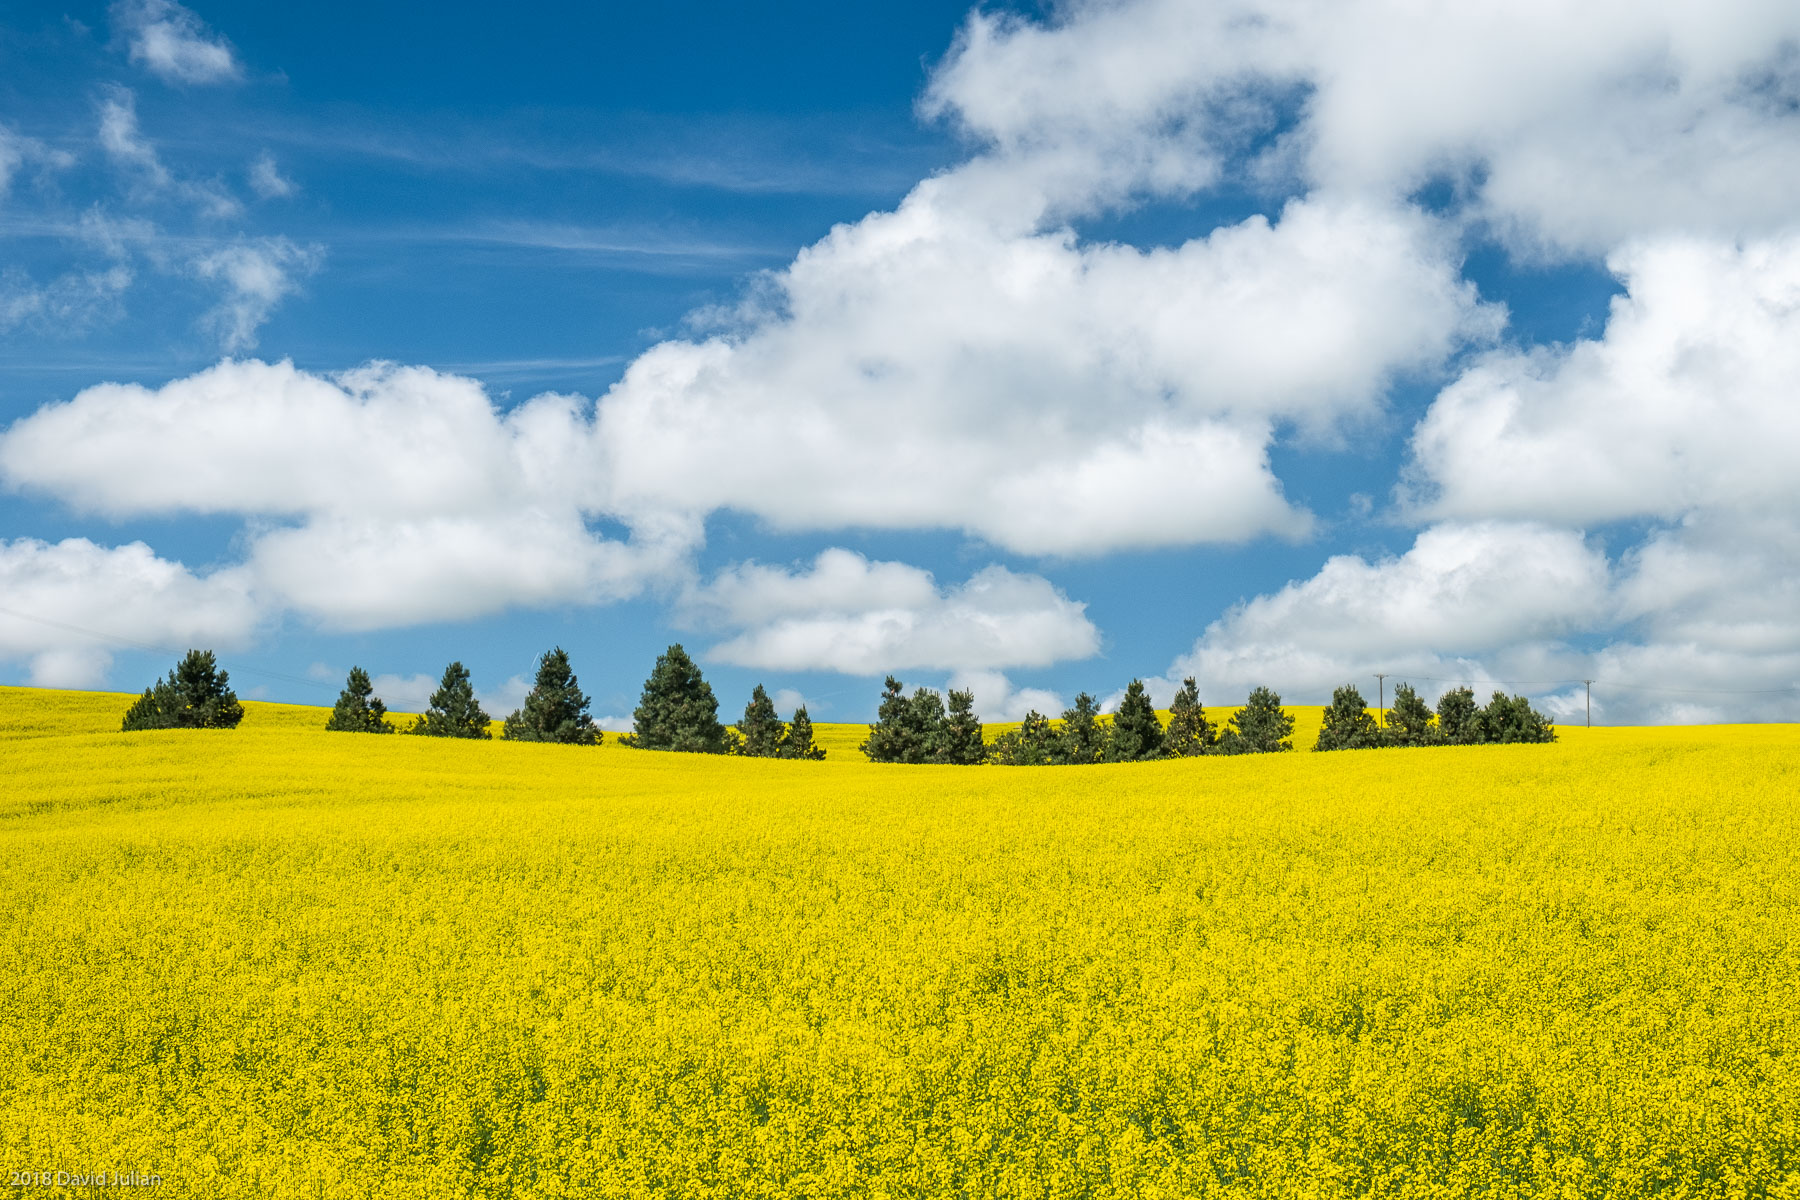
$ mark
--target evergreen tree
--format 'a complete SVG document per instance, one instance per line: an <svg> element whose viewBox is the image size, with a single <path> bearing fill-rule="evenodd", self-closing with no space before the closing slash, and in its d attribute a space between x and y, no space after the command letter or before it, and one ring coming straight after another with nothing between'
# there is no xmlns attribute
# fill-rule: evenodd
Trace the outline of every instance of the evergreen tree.
<svg viewBox="0 0 1800 1200"><path fill-rule="evenodd" d="M871 762L907 762L908 705L901 682L890 674L885 680L883 696L878 709L877 721L869 727L869 734L859 748Z"/></svg>
<svg viewBox="0 0 1800 1200"><path fill-rule="evenodd" d="M795 711L793 719L780 743L777 757L800 760L823 760L827 754L825 750L813 744L813 726L805 706L800 706Z"/></svg>
<svg viewBox="0 0 1800 1200"><path fill-rule="evenodd" d="M931 763L943 761L947 716L942 697L936 691L920 687L909 701L906 715L908 755L900 761L911 763Z"/></svg>
<svg viewBox="0 0 1800 1200"><path fill-rule="evenodd" d="M1401 683L1396 686L1393 705L1389 712L1387 726L1384 732L1384 740L1387 744L1402 747L1432 745L1438 738L1438 731L1433 725L1433 712L1408 683Z"/></svg>
<svg viewBox="0 0 1800 1200"><path fill-rule="evenodd" d="M1099 720L1098 703L1093 695L1083 692L1077 696L1073 706L1062 713L1062 725L1049 753L1051 762L1064 765L1083 765L1101 761L1107 749L1107 732Z"/></svg>
<svg viewBox="0 0 1800 1200"><path fill-rule="evenodd" d="M502 736L508 740L560 743L591 746L600 744L604 735L594 724L588 710L590 701L579 687L566 652L556 646L539 659L534 687L521 707L505 719Z"/></svg>
<svg viewBox="0 0 1800 1200"><path fill-rule="evenodd" d="M190 650L177 666L143 693L129 708L122 722L122 731L186 728L235 728L242 720L244 710L228 684L228 673L217 669L215 657L211 651Z"/></svg>
<svg viewBox="0 0 1800 1200"><path fill-rule="evenodd" d="M1535 710L1524 696L1516 695L1510 699L1497 690L1482 713L1482 726L1487 741L1499 743L1546 743L1555 741L1553 721Z"/></svg>
<svg viewBox="0 0 1800 1200"><path fill-rule="evenodd" d="M1259 686L1250 693L1245 705L1230 718L1227 729L1218 744L1219 752L1231 754L1281 752L1292 750L1293 717L1282 710L1280 696L1268 688Z"/></svg>
<svg viewBox="0 0 1800 1200"><path fill-rule="evenodd" d="M490 739L489 723L491 719L478 703L474 695L470 674L459 660L448 665L436 690L431 697L426 711L406 731L414 735L476 739Z"/></svg>
<svg viewBox="0 0 1800 1200"><path fill-rule="evenodd" d="M1485 740L1480 711L1475 702L1472 690L1466 686L1449 690L1441 695L1437 707L1438 740L1443 744L1456 745L1478 744Z"/></svg>
<svg viewBox="0 0 1800 1200"><path fill-rule="evenodd" d="M716 697L699 670L680 644L673 644L659 657L643 688L634 716L634 733L621 739L621 743L643 749L711 753L729 753L735 740L718 719Z"/></svg>
<svg viewBox="0 0 1800 1200"><path fill-rule="evenodd" d="M974 698L971 690L950 690L948 697L948 714L943 729L939 761L957 765L974 765L983 762L986 756L982 723L973 708Z"/></svg>
<svg viewBox="0 0 1800 1200"><path fill-rule="evenodd" d="M739 753L747 756L774 757L778 755L784 738L788 731L778 716L775 706L762 685L758 683L736 728L742 737ZM807 740L810 746L810 727Z"/></svg>
<svg viewBox="0 0 1800 1200"><path fill-rule="evenodd" d="M1380 742L1380 730L1357 686L1347 685L1335 689L1332 702L1323 715L1323 724L1314 749L1320 751L1375 748Z"/></svg>
<svg viewBox="0 0 1800 1200"><path fill-rule="evenodd" d="M892 676L887 676L876 723L869 727L869 736L859 747L870 761L916 764L947 761L948 720L942 697L935 691L921 687L909 699L904 695L902 684Z"/></svg>
<svg viewBox="0 0 1800 1200"><path fill-rule="evenodd" d="M1162 758L1165 753L1165 732L1141 680L1133 679L1128 686L1112 722L1106 750L1106 760L1114 762L1131 762Z"/></svg>
<svg viewBox="0 0 1800 1200"><path fill-rule="evenodd" d="M1052 727L1048 718L1033 710L1027 713L1019 729L1000 735L989 749L989 760L997 764L1020 766L1043 765L1049 763L1059 740L1059 734Z"/></svg>
<svg viewBox="0 0 1800 1200"><path fill-rule="evenodd" d="M329 731L391 733L395 730L385 719L387 710L383 701L373 696L371 679L363 668L353 666L325 727Z"/></svg>
<svg viewBox="0 0 1800 1200"><path fill-rule="evenodd" d="M1199 698L1196 680L1192 676L1185 678L1172 703L1170 720L1166 733L1166 746L1171 756L1184 757L1206 754L1215 750L1218 734L1206 717Z"/></svg>

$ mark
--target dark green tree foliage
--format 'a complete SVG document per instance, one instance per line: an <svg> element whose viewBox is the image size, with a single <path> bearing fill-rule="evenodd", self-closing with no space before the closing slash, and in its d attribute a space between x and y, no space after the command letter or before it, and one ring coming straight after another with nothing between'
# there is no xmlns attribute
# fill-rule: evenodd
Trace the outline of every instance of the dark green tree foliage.
<svg viewBox="0 0 1800 1200"><path fill-rule="evenodd" d="M699 670L680 644L673 644L658 659L642 691L639 704L634 711L634 733L620 740L624 744L643 749L725 754L732 750L734 740L718 719L716 697Z"/></svg>
<svg viewBox="0 0 1800 1200"><path fill-rule="evenodd" d="M908 699L904 694L903 685L892 675L885 679L883 697L878 710L877 722L869 727L869 736L859 747L870 761L917 764L947 761L948 718L942 697L935 691L921 687Z"/></svg>
<svg viewBox="0 0 1800 1200"><path fill-rule="evenodd" d="M940 749L940 761L956 765L976 765L986 759L982 722L973 709L974 699L971 690L951 690L948 695L948 714L943 728Z"/></svg>
<svg viewBox="0 0 1800 1200"><path fill-rule="evenodd" d="M1437 707L1438 740L1441 744L1456 745L1478 744L1485 740L1481 713L1475 702L1472 690L1466 686L1446 691L1441 695Z"/></svg>
<svg viewBox="0 0 1800 1200"><path fill-rule="evenodd" d="M740 753L747 756L774 757L778 755L787 729L778 716L774 705L763 686L758 683L736 728L741 736ZM809 724L808 744L811 736Z"/></svg>
<svg viewBox="0 0 1800 1200"><path fill-rule="evenodd" d="M877 721L869 727L869 735L859 747L871 762L908 762L907 732L909 728L908 714L909 710L902 683L892 675L885 678L883 696L878 708Z"/></svg>
<svg viewBox="0 0 1800 1200"><path fill-rule="evenodd" d="M1131 762L1162 758L1165 752L1165 732L1158 718L1153 704L1141 680L1132 679L1112 721L1106 752L1106 760L1114 762Z"/></svg>
<svg viewBox="0 0 1800 1200"><path fill-rule="evenodd" d="M1170 721L1166 731L1166 747L1169 754L1176 757L1189 757L1210 753L1215 749L1218 736L1217 731L1207 719L1198 694L1197 684L1193 677L1187 677L1172 701Z"/></svg>
<svg viewBox="0 0 1800 1200"><path fill-rule="evenodd" d="M1497 690L1481 714L1481 727L1487 741L1498 743L1547 743L1556 740L1552 721L1534 709L1525 697L1516 695L1509 699Z"/></svg>
<svg viewBox="0 0 1800 1200"><path fill-rule="evenodd" d="M1227 729L1218 744L1218 752L1230 754L1281 752L1292 750L1293 717L1282 710L1280 695L1265 687L1257 687L1250 694L1244 706L1230 718Z"/></svg>
<svg viewBox="0 0 1800 1200"><path fill-rule="evenodd" d="M147 689L129 708L122 722L122 731L186 728L235 728L242 720L244 710L228 684L228 673L218 669L212 651L191 650L169 674Z"/></svg>
<svg viewBox="0 0 1800 1200"><path fill-rule="evenodd" d="M1052 726L1048 718L1033 710L1027 713L1019 729L999 735L989 749L989 760L1000 765L1026 766L1043 765L1050 763L1061 736Z"/></svg>
<svg viewBox="0 0 1800 1200"><path fill-rule="evenodd" d="M447 666L437 690L432 695L426 712L415 720L406 732L414 735L476 739L490 739L489 723L491 719L478 703L474 695L470 672L457 660Z"/></svg>
<svg viewBox="0 0 1800 1200"><path fill-rule="evenodd" d="M539 660L535 682L522 707L505 718L502 735L506 740L558 743L591 746L600 744L604 735L594 724L589 712L589 700L580 689L566 652L556 646Z"/></svg>
<svg viewBox="0 0 1800 1200"><path fill-rule="evenodd" d="M1335 689L1332 702L1323 715L1323 723L1314 750L1321 751L1376 748L1380 743L1380 730L1358 688L1352 684Z"/></svg>
<svg viewBox="0 0 1800 1200"><path fill-rule="evenodd" d="M1050 752L1050 761L1062 765L1080 765L1096 763L1104 758L1107 747L1107 731L1100 722L1098 702L1092 695L1084 692L1078 695L1073 706L1063 712L1061 728Z"/></svg>
<svg viewBox="0 0 1800 1200"><path fill-rule="evenodd" d="M813 726L805 706L800 706L795 711L792 721L780 742L777 757L800 760L823 760L826 755L825 749L813 745Z"/></svg>
<svg viewBox="0 0 1800 1200"><path fill-rule="evenodd" d="M1430 707L1419 697L1410 684L1401 683L1396 686L1393 705L1389 712L1383 740L1386 744L1399 747L1412 747L1430 745L1438 740L1438 732L1433 725L1433 713Z"/></svg>
<svg viewBox="0 0 1800 1200"><path fill-rule="evenodd" d="M386 707L382 700L373 696L371 679L363 668L353 666L325 727L329 731L391 733L394 727L386 721Z"/></svg>
<svg viewBox="0 0 1800 1200"><path fill-rule="evenodd" d="M908 725L907 743L911 749L909 757L900 760L911 763L928 763L941 762L947 715L942 697L935 691L919 687L908 702L906 718Z"/></svg>

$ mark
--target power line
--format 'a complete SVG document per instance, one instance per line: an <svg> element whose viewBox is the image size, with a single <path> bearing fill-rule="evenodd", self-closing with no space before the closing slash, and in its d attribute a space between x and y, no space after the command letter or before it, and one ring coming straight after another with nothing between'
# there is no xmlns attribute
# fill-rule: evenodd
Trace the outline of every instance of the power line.
<svg viewBox="0 0 1800 1200"><path fill-rule="evenodd" d="M0 606L0 614L83 635L100 641L143 651L179 657L183 652L164 645L142 642L64 622L31 614ZM332 685L322 681L240 664L233 669L242 673L329 690Z"/></svg>
<svg viewBox="0 0 1800 1200"><path fill-rule="evenodd" d="M1710 689L1674 688L1655 685L1646 685L1594 678L1542 679L1508 679L1464 677L1458 678L1437 677L1389 672L1399 677L1431 682L1457 683L1465 685L1496 684L1510 687L1584 685L1639 691L1676 694L1715 695L1782 695L1800 693L1800 685L1768 689Z"/></svg>

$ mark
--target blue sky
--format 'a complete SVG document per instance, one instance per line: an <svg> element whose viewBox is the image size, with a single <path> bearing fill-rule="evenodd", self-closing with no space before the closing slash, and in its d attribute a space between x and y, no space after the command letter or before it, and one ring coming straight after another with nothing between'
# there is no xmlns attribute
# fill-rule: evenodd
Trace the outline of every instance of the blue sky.
<svg viewBox="0 0 1800 1200"><path fill-rule="evenodd" d="M1606 720L1661 721L1800 715L1800 545L1793 478L1800 246L1790 200L1800 176L1800 18L1755 6L1475 6L1426 28L1397 5L1078 3L1058 7L572 6L501 23L484 11L130 3L9 8L0 42L0 681L139 689L188 644L216 645L245 694L328 703L353 662L405 707L456 657L498 710L515 704L541 650L565 645L601 716L625 718L655 653L675 639L698 651L729 715L759 681L825 720L867 720L888 670L915 684L972 686L991 720L1146 678L1163 697L1188 673L1220 704L1263 682L1304 703L1384 670L1435 691L1455 679L1529 692L1566 720L1590 677Z"/></svg>

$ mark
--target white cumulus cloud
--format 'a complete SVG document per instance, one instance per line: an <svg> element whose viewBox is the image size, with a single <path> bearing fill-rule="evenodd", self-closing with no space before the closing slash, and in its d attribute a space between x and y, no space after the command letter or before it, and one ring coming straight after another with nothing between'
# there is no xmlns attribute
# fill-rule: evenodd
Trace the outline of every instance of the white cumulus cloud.
<svg viewBox="0 0 1800 1200"><path fill-rule="evenodd" d="M1092 656L1099 649L1098 633L1079 602L1069 600L1040 576L1018 574L996 564L977 572L965 583L941 588L929 572L902 563L872 562L848 550L829 549L803 571L752 563L736 565L690 593L685 605L694 618L743 630L707 652L709 658L737 665L789 671L822 670L861 675L918 669L970 669L1042 665Z"/></svg>
<svg viewBox="0 0 1800 1200"><path fill-rule="evenodd" d="M962 670L951 675L946 685L946 690L966 690L972 694L974 711L985 722L1004 723L1021 721L1030 712L1035 711L1045 716L1058 717L1067 706L1059 694L1045 689L1016 687L1004 672Z"/></svg>
<svg viewBox="0 0 1800 1200"><path fill-rule="evenodd" d="M0 540L0 658L26 661L33 685L56 687L93 686L103 681L114 651L123 648L237 647L248 643L260 618L245 571L233 568L202 576L159 556L141 542L107 548L81 537L52 543L30 539Z"/></svg>
<svg viewBox="0 0 1800 1200"><path fill-rule="evenodd" d="M1679 0L1607 0L1573 7L1555 0L1464 3L1426 11L1405 0L1255 0L1206 6L1185 0L1082 0L1039 22L1003 13L974 13L927 95L927 111L946 115L984 144L1006 169L987 172L1016 188L1027 180L1041 204L1076 209L1134 193L1185 194L1214 180L1223 170L1288 177L1302 187L1380 194L1403 194L1435 177L1451 180L1468 206L1524 247L1553 252L1602 253L1629 238L1669 227L1736 237L1768 232L1791 222L1791 197L1800 185L1800 9L1763 0L1731 0L1703 6Z"/></svg>
<svg viewBox="0 0 1800 1200"><path fill-rule="evenodd" d="M1468 338L1491 335L1497 319L1458 278L1453 248L1420 212L1322 200L1291 204L1275 224L1258 217L1168 250L1079 245L1068 231L1012 236L964 210L942 178L920 186L899 209L837 230L769 282L770 296L729 336L659 345L636 361L600 404L598 444L621 504L749 511L786 530L858 527L959 529L1017 552L1071 554L1305 533L1311 518L1286 501L1266 459L1274 427L1285 420L1322 430L1374 413L1395 374L1431 366Z"/></svg>
<svg viewBox="0 0 1800 1200"><path fill-rule="evenodd" d="M1629 292L1616 300L1603 337L1560 348L1497 352L1480 358L1438 397L1412 437L1411 502L1426 517L1506 516L1575 523L1638 517L1676 518L1696 507L1729 506L1751 512L1789 512L1800 502L1800 475L1793 468L1800 427L1800 233L1735 246L1679 237L1637 244L1609 260Z"/></svg>
<svg viewBox="0 0 1800 1200"><path fill-rule="evenodd" d="M1238 605L1209 626L1193 648L1167 671L1168 681L1194 674L1208 703L1234 703L1253 686L1272 685L1294 703L1319 702L1343 682L1364 685L1378 671L1461 677L1480 670L1482 656L1502 653L1517 667L1522 653L1536 662L1569 635L1590 628L1613 612L1612 583L1606 556L1577 532L1524 523L1485 522L1430 527L1399 557L1371 562L1353 554L1332 557L1315 576Z"/></svg>
<svg viewBox="0 0 1800 1200"><path fill-rule="evenodd" d="M607 514L604 483L581 450L591 438L590 422L575 399L546 395L502 415L477 383L427 370L375 366L328 380L283 363L229 362L154 390L135 385L101 384L22 419L0 436L0 476L10 486L52 495L77 508L112 515L219 513L261 518L246 530L245 571L266 608L297 610L336 628L368 629L482 615L514 606L594 603L634 594L652 580L679 578L700 535L697 524L658 513L629 515L631 535L623 542L591 532L587 520Z"/></svg>

